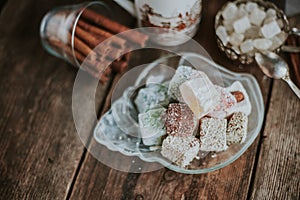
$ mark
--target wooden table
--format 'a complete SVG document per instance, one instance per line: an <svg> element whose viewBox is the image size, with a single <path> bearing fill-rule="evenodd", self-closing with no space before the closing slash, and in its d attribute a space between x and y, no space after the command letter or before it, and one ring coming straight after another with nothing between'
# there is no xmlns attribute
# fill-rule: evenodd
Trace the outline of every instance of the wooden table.
<svg viewBox="0 0 300 200"><path fill-rule="evenodd" d="M80 2L68 0L37 1L31 0L24 1L10 0L1 3L0 30L0 56L1 60L0 69L0 116L0 145L1 149L0 158L0 199L6 200L15 199L296 199L300 199L300 168L299 164L300 156L300 102L284 82L267 78L262 73L255 65L243 66L229 60L218 50L213 33L213 23L216 12L224 2L213 0L204 2L203 16L200 29L195 38L210 54L216 62L234 71L251 73L256 77L262 90L265 106L265 117L263 127L260 134L252 145L240 158L230 165L220 170L200 175L187 175L173 172L165 168L149 173L137 174L121 172L110 168L99 162L90 155L77 136L72 116L71 101L73 85L77 70L63 61L48 54L41 45L39 37L39 26L42 16L48 11L56 6ZM104 98L112 85L108 84L98 89L96 106L100 114L107 108L109 100ZM114 4L120 20L124 23L134 25L134 20ZM94 127L87 125L86 130L91 133ZM142 58L136 54L132 57L133 61ZM115 82L118 77L112 78L111 82ZM88 82L83 87L89 88Z"/></svg>

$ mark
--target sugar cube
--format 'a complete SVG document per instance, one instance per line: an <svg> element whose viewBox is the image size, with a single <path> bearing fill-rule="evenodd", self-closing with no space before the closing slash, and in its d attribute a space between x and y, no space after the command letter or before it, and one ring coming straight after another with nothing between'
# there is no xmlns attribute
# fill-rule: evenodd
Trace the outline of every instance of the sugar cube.
<svg viewBox="0 0 300 200"><path fill-rule="evenodd" d="M257 3L249 1L248 1L245 6L245 8L247 11L247 12L251 13L254 9L258 8L258 7Z"/></svg>
<svg viewBox="0 0 300 200"><path fill-rule="evenodd" d="M254 39L253 42L254 47L257 49L262 50L266 50L270 48L272 44L272 41L268 39L260 38L256 39Z"/></svg>
<svg viewBox="0 0 300 200"><path fill-rule="evenodd" d="M246 114L248 116L251 112L251 105L248 94L247 93L245 89L241 83L242 82L236 81L232 84L232 85L226 88L227 91L232 93L233 92L239 91L240 92L243 94L243 98L241 101L237 101L237 104L236 104L228 109L228 114L231 114L237 112L242 112Z"/></svg>
<svg viewBox="0 0 300 200"><path fill-rule="evenodd" d="M267 24L264 24L262 28L261 27L261 32L264 37L269 39L270 38L271 38L281 32L281 30L277 22L275 21L273 21Z"/></svg>
<svg viewBox="0 0 300 200"><path fill-rule="evenodd" d="M183 101L179 88L180 85L186 81L198 76L201 74L203 74L204 73L196 70L195 70L188 66L179 66L176 71L169 84L168 91L168 93L169 97L181 102Z"/></svg>
<svg viewBox="0 0 300 200"><path fill-rule="evenodd" d="M254 47L253 46L253 40L249 39L247 40L245 40L240 46L240 48L242 53L247 53L253 51Z"/></svg>
<svg viewBox="0 0 300 200"><path fill-rule="evenodd" d="M226 134L227 145L230 145L234 143L242 143L245 141L247 134L248 118L245 113L239 112L233 114L228 123Z"/></svg>
<svg viewBox="0 0 300 200"><path fill-rule="evenodd" d="M167 134L169 135L182 136L187 136L194 135L196 132L198 124L198 120L195 118L193 113L187 105L183 103L170 103L168 107L166 114L165 125Z"/></svg>
<svg viewBox="0 0 300 200"><path fill-rule="evenodd" d="M224 26L218 26L216 30L216 34L220 39L225 46L227 45L228 41L228 37L226 29Z"/></svg>
<svg viewBox="0 0 300 200"><path fill-rule="evenodd" d="M244 35L242 34L238 34L240 33L233 32L230 36L230 40L229 40L231 44L235 46L239 46L243 41L244 39Z"/></svg>
<svg viewBox="0 0 300 200"><path fill-rule="evenodd" d="M229 2L231 3L228 3L226 7L224 9L222 13L223 18L227 20L228 19L233 19L236 15L238 9L236 5L236 4Z"/></svg>
<svg viewBox="0 0 300 200"><path fill-rule="evenodd" d="M266 12L266 16L268 17L272 17L276 18L276 12L273 8L269 8Z"/></svg>
<svg viewBox="0 0 300 200"><path fill-rule="evenodd" d="M139 121L140 130L143 143L146 145L160 145L161 143L162 136L166 134L166 130L164 126L164 116L166 109L164 108L156 108L158 109L153 109L148 111L145 113L141 113L138 115Z"/></svg>
<svg viewBox="0 0 300 200"><path fill-rule="evenodd" d="M209 79L206 74L203 73L200 77L184 82L180 87L180 91L182 95L182 97L184 101L190 108L193 112L196 118L199 119L208 113L211 109L213 107L217 104L217 99L219 98L219 94L216 90L213 84Z"/></svg>
<svg viewBox="0 0 300 200"><path fill-rule="evenodd" d="M262 10L258 8L257 8L253 10L250 15L250 22L255 25L260 26L266 16L266 13Z"/></svg>
<svg viewBox="0 0 300 200"><path fill-rule="evenodd" d="M147 87L140 89L136 98L134 101L136 105L139 112L142 113L146 112L148 110L157 106L158 105L164 106L168 105L169 101L169 98L167 93L168 89L166 86L159 84L149 84Z"/></svg>
<svg viewBox="0 0 300 200"><path fill-rule="evenodd" d="M234 31L237 33L243 33L248 29L252 26L251 25L248 17L246 16L244 17L243 17L234 21L233 24Z"/></svg>
<svg viewBox="0 0 300 200"><path fill-rule="evenodd" d="M201 118L200 133L200 150L203 151L218 151L216 152L222 151L227 149L226 140L226 132L227 120L225 119L207 118L203 118L202 120Z"/></svg>
<svg viewBox="0 0 300 200"><path fill-rule="evenodd" d="M184 137L172 136L168 136L167 138L163 140L161 154L168 159L181 167L186 167L197 155L199 151L199 148L200 144L198 139L193 136Z"/></svg>

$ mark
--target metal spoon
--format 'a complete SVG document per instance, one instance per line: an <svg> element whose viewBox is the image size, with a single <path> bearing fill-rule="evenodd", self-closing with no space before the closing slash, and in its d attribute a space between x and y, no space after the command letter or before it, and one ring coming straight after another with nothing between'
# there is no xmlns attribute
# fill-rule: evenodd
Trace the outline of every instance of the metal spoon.
<svg viewBox="0 0 300 200"><path fill-rule="evenodd" d="M265 52L259 52L255 53L255 59L257 63L261 69L264 73L266 75L271 78L278 79L282 79L287 82L290 87L298 97L299 99L300 97L300 91L295 84L291 81L289 73L289 69L287 63L279 56L276 53L264 51Z"/></svg>

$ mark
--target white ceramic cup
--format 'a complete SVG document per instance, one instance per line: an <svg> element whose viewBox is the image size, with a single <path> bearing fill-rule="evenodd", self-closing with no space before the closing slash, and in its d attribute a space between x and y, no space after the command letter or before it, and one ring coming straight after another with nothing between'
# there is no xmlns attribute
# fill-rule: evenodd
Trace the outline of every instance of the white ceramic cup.
<svg viewBox="0 0 300 200"><path fill-rule="evenodd" d="M138 17L137 18L139 27L153 27L162 28L163 30L156 31L155 36L151 37L155 42L162 45L171 46L182 44L188 40L187 38L193 37L197 31L199 23L201 18L202 0L135 0L134 4L127 0L114 0L116 2L134 16Z"/></svg>

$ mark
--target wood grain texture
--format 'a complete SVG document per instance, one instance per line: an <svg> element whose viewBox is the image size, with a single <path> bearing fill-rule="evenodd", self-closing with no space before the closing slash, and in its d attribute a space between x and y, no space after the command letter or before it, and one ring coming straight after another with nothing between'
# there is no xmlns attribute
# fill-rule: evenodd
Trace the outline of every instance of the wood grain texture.
<svg viewBox="0 0 300 200"><path fill-rule="evenodd" d="M266 126L260 152L258 165L256 171L255 179L251 199L286 199L295 200L300 198L300 163L299 165L300 157L300 134L300 101L283 81L278 80L274 82L274 87L277 90L273 90L271 99L270 108L266 120Z"/></svg>
<svg viewBox="0 0 300 200"><path fill-rule="evenodd" d="M77 70L60 59L55 58L44 51L41 45L38 31L41 18L48 10L53 9L54 3L47 1L12 1L8 2L2 11L0 21L1 25L0 60L0 89L1 93L0 104L0 143L1 147L0 160L0 199L64 199L68 191L76 169L84 149L77 137L72 117L71 102L73 84ZM70 1L62 1L54 5L70 3ZM93 126L86 125L86 130L91 131ZM98 98L97 106L101 105L102 98ZM90 83L82 85L83 92Z"/></svg>

